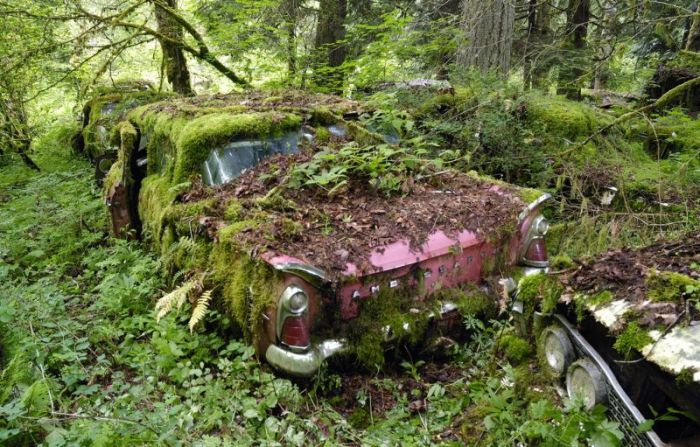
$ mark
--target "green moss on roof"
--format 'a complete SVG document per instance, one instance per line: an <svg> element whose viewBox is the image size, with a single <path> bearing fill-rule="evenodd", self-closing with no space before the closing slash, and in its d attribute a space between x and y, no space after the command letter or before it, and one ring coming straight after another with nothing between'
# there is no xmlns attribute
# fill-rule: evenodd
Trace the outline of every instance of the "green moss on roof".
<svg viewBox="0 0 700 447"><path fill-rule="evenodd" d="M478 173L475 171L470 171L466 173L473 178L486 182L497 185L508 191L514 191L515 195L518 197L527 205L538 199L545 194L543 191L536 189L517 186L494 178L487 175Z"/></svg>
<svg viewBox="0 0 700 447"><path fill-rule="evenodd" d="M272 136L301 126L302 118L298 115L273 112L256 112L238 114L220 113L205 115L190 121L183 127L176 144L177 158L174 167L173 182L185 181L191 175L200 172L202 164L206 159L212 149L228 142L235 138Z"/></svg>

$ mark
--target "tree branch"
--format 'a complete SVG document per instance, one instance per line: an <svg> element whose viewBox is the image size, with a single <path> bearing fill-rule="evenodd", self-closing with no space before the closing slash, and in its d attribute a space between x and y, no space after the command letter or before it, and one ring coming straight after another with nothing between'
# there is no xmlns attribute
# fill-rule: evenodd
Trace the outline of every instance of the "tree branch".
<svg viewBox="0 0 700 447"><path fill-rule="evenodd" d="M679 85L666 92L654 102L638 109L625 113L610 123L600 128L580 143L571 148L557 154L559 156L565 155L579 149L591 141L598 136L615 126L627 121L636 115L645 113L663 108L665 106L687 90L696 86L700 86L700 75Z"/></svg>

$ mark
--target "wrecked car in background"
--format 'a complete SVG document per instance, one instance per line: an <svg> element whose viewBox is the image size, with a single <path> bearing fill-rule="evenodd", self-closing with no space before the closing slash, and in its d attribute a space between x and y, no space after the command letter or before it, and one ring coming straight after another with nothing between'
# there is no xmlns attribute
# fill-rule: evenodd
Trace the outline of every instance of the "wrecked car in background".
<svg viewBox="0 0 700 447"><path fill-rule="evenodd" d="M356 122L363 105L338 97L286 91L279 94L252 92L236 95L177 99L147 105L133 110L119 126L120 154L105 181L106 201L110 208L115 235L140 234L162 252L164 261L200 280L188 283L188 291L211 289L260 355L279 371L304 378L316 374L325 359L340 352L352 352L362 363L372 366L382 363L386 340L421 341L427 331L456 321L460 311L474 313L496 306L499 281L548 267L544 238L548 224L539 211L547 195L478 176L446 170L425 172L402 180L401 194L387 195L360 175L348 177L333 189L321 186L334 168L318 170L313 178L304 173L333 156L351 151L351 157L372 157L401 150ZM501 288L512 292L512 281L501 281ZM402 163L388 154L385 166ZM388 181L390 173L374 179Z"/></svg>
<svg viewBox="0 0 700 447"><path fill-rule="evenodd" d="M541 305L535 315L540 356L545 374L563 385L569 395L579 394L588 408L601 404L608 407L611 417L619 422L628 446L700 446L700 309L700 234L695 233L675 242L663 242L638 250L618 250L609 252L570 267L561 280L545 275L530 276L521 283L519 299L524 302L540 301Z"/></svg>
<svg viewBox="0 0 700 447"><path fill-rule="evenodd" d="M74 151L84 155L95 165L95 177L98 183L102 181L112 164L116 161L118 145L112 143L112 130L115 125L124 118L128 111L140 105L167 98L173 94L155 91L149 83L144 81L131 81L127 82L119 82L112 86L97 88L92 97L83 107L80 117L80 130L74 135L72 143Z"/></svg>

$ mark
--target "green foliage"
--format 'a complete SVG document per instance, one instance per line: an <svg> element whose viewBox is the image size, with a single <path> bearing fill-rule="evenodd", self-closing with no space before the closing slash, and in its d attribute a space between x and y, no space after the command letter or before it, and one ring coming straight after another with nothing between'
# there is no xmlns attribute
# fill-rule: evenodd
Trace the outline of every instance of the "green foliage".
<svg viewBox="0 0 700 447"><path fill-rule="evenodd" d="M636 322L633 322L628 324L622 333L618 335L613 346L615 350L621 354L626 358L629 359L635 351L638 352L647 345L653 342L653 340L649 334L640 327Z"/></svg>
<svg viewBox="0 0 700 447"><path fill-rule="evenodd" d="M653 301L680 301L684 298L694 300L700 299L700 281L679 273L667 271L658 271L652 270L647 276L645 282L647 289L646 296Z"/></svg>
<svg viewBox="0 0 700 447"><path fill-rule="evenodd" d="M352 141L343 145L337 150L330 149L317 152L309 162L295 166L292 171L289 186L295 189L304 186L319 187L331 195L340 188L346 187L350 180L366 182L366 186L378 192L388 195L410 192L410 183L415 175L426 171L429 164L421 157L427 154L427 150L423 148L414 148L384 144L365 146Z"/></svg>
<svg viewBox="0 0 700 447"><path fill-rule="evenodd" d="M520 363L527 358L532 353L531 342L515 335L509 334L504 334L498 341L499 348L502 349L505 356L508 360L514 364Z"/></svg>

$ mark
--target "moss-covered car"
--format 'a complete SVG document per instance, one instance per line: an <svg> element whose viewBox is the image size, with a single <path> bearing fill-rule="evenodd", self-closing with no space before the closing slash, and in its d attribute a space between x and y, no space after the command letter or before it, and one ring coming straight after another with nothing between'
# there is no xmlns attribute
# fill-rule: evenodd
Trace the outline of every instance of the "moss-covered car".
<svg viewBox="0 0 700 447"><path fill-rule="evenodd" d="M568 392L582 395L588 408L600 404L607 406L625 434L626 445L645 446L681 446L700 445L700 294L700 233L686 235L681 241L660 242L641 249L614 250L575 264L554 265L565 274L561 280L543 275L531 276L524 281L520 291L521 299L528 301L540 299L548 303L538 316L539 346L545 373L564 384ZM652 431L649 422L654 422Z"/></svg>
<svg viewBox="0 0 700 447"><path fill-rule="evenodd" d="M95 175L98 182L102 180L117 157L118 144L113 141L112 131L115 125L123 119L128 111L140 105L166 98L173 94L156 92L149 83L142 81L132 81L128 82L121 82L109 87L101 87L96 89L91 98L83 107L80 120L82 126L73 139L73 151L84 154L96 167Z"/></svg>
<svg viewBox="0 0 700 447"><path fill-rule="evenodd" d="M286 91L166 100L134 109L118 127L120 155L104 182L115 235L140 235L161 252L165 264L188 275L183 289L197 308L207 305L211 295L235 321L261 357L280 370L295 376L313 376L327 357L340 352L351 353L371 368L383 363L385 342L399 340L418 345L453 324L460 312L483 312L497 307L498 290L513 291L511 279L548 267L543 237L548 226L539 209L549 195L477 176L440 168L422 169L427 164L359 124L362 104L333 96ZM396 176L397 165L412 175Z"/></svg>

